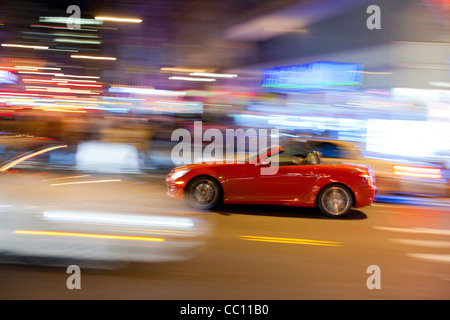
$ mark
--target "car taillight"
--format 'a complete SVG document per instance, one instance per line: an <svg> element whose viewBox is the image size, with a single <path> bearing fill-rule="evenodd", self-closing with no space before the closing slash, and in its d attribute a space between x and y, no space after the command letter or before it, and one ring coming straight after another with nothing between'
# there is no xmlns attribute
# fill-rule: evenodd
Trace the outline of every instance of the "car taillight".
<svg viewBox="0 0 450 320"><path fill-rule="evenodd" d="M404 166L396 165L394 166L393 167L393 171L395 175L405 176L410 177L416 178L433 179L442 179L441 169L437 168L424 167Z"/></svg>

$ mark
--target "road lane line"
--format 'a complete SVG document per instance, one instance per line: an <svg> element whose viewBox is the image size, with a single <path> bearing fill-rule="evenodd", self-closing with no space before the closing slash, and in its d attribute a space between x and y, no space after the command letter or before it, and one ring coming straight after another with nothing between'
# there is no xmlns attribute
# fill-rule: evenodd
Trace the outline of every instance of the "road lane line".
<svg viewBox="0 0 450 320"><path fill-rule="evenodd" d="M450 242L446 241L442 241L424 240L403 239L398 238L394 238L389 240L391 240L391 241L402 244L417 246L429 247L442 248L449 248L450 246Z"/></svg>
<svg viewBox="0 0 450 320"><path fill-rule="evenodd" d="M435 262L439 262L450 263L450 255L440 254L430 254L412 253L408 253L407 255L414 258L422 260L426 260Z"/></svg>
<svg viewBox="0 0 450 320"><path fill-rule="evenodd" d="M50 187L57 186L71 185L80 184L90 184L97 183L114 182L119 182L123 180L119 179L110 179L108 180L100 180L88 181L74 182L60 183L54 184L50 184Z"/></svg>
<svg viewBox="0 0 450 320"><path fill-rule="evenodd" d="M391 227L375 226L372 228L379 230L397 232L409 233L430 234L446 235L450 235L450 230L446 229L441 229L421 228L401 228Z"/></svg>
<svg viewBox="0 0 450 320"><path fill-rule="evenodd" d="M90 238L105 239L120 240L134 240L141 241L162 242L166 240L163 238L158 238L138 236L117 235L103 234L94 234L80 233L66 232L48 231L26 230L15 230L14 232L15 234L34 235L38 235L61 236L73 237Z"/></svg>
<svg viewBox="0 0 450 320"><path fill-rule="evenodd" d="M293 244L314 245L323 246L342 246L344 245L340 242L325 241L306 239L285 238L269 237L257 236L253 236L239 235L241 236L237 236L243 240L255 241L266 242L278 243Z"/></svg>

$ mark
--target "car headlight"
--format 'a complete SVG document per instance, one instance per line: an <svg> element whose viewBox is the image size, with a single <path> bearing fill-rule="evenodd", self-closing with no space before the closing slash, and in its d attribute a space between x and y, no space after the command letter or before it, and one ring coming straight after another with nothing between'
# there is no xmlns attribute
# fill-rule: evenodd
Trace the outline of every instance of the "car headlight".
<svg viewBox="0 0 450 320"><path fill-rule="evenodd" d="M186 174L189 170L180 170L173 173L173 174L170 178L173 180L175 180L181 177Z"/></svg>

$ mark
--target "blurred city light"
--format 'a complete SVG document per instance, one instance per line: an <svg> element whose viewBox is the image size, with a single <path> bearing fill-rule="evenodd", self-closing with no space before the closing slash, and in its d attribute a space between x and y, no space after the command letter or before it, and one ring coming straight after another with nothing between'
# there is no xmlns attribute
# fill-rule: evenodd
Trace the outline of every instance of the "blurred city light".
<svg viewBox="0 0 450 320"><path fill-rule="evenodd" d="M8 47L19 48L23 48L39 50L47 50L50 48L47 46L38 46L30 45L12 44L1 44L2 47Z"/></svg>
<svg viewBox="0 0 450 320"><path fill-rule="evenodd" d="M450 42L448 1L428 0L394 1L271 0L183 1L178 0L130 1L73 1L81 10L80 19L70 16L65 5L57 1L3 0L0 6L0 156L13 160L0 168L1 174L20 164L41 160L45 169L69 170L47 185L52 193L71 188L91 191L78 199L77 209L64 207L39 213L39 217L48 222L73 224L80 229L18 227L7 231L23 238L23 245L41 236L38 246L73 237L90 245L95 237L110 240L159 240L168 250L170 234L178 240L174 248L195 247L194 241L186 241L190 232L202 238L208 233L197 227L197 220L189 215L147 215L134 212L138 206L153 210L152 204L142 202L155 190L147 188L136 201L137 188L146 186L145 182L130 182L129 177L163 177L176 166L170 154L178 142L171 139L176 129L194 130L194 121L202 121L201 139L209 128L225 133L230 129L277 129L280 142L301 147L307 139L322 155L323 163L348 163L371 166L375 173L379 195L410 196L436 202L450 197ZM7 147L6 133L52 139L61 144L33 153L15 154L21 143ZM313 240L253 235L241 238L262 242L337 245L341 243L317 243ZM367 27L369 5L378 5L381 11L381 30ZM116 210L93 210L99 193L106 199L102 204L122 201L123 207ZM247 136L244 145L232 150L242 156L252 140ZM147 237L136 225L159 231ZM165 193L159 193L154 199L165 201ZM83 228L93 222L99 230ZM70 178L76 171L83 178ZM81 24L79 28L70 28L73 23ZM224 151L230 145L223 142ZM179 258L188 255L174 253Z"/></svg>
<svg viewBox="0 0 450 320"><path fill-rule="evenodd" d="M116 60L116 58L114 57L107 57L97 56L79 55L71 55L71 58L82 59L86 59L103 60Z"/></svg>
<svg viewBox="0 0 450 320"><path fill-rule="evenodd" d="M119 22L132 23L141 23L142 21L142 19L130 18L122 18L112 17L100 16L96 16L95 18L96 20L107 21Z"/></svg>

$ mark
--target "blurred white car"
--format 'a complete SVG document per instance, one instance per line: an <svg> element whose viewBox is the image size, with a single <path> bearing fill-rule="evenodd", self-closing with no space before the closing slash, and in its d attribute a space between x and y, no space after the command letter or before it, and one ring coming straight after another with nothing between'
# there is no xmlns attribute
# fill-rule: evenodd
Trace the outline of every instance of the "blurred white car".
<svg viewBox="0 0 450 320"><path fill-rule="evenodd" d="M68 260L90 261L100 265L108 266L112 263L177 261L190 259L202 252L209 238L212 227L211 221L200 211L155 207L154 198L150 197L152 189L140 173L129 174L130 164L133 169L136 165L138 160L129 159L138 154L128 147L114 144L88 144L80 147L76 150L71 150L65 145L45 140L32 140L42 142L41 146L31 150L13 149L19 154L0 164L0 253L4 257L43 261ZM108 155L101 164L97 161L87 161L91 157L96 157L96 150ZM9 139L3 151L12 155L11 149L7 145L17 145ZM122 164L126 169L126 175L120 169ZM20 136L20 140L36 138Z"/></svg>
<svg viewBox="0 0 450 320"><path fill-rule="evenodd" d="M417 195L441 196L443 197L447 195L446 182L443 176L443 172L444 168L430 163L420 162L391 161L387 160L363 157L360 149L354 144L347 141L317 138L289 138L289 143L299 147L305 147L313 149L321 153L322 157L322 163L345 163L369 165L373 168L375 175L378 193L383 194L391 194L395 193Z"/></svg>

